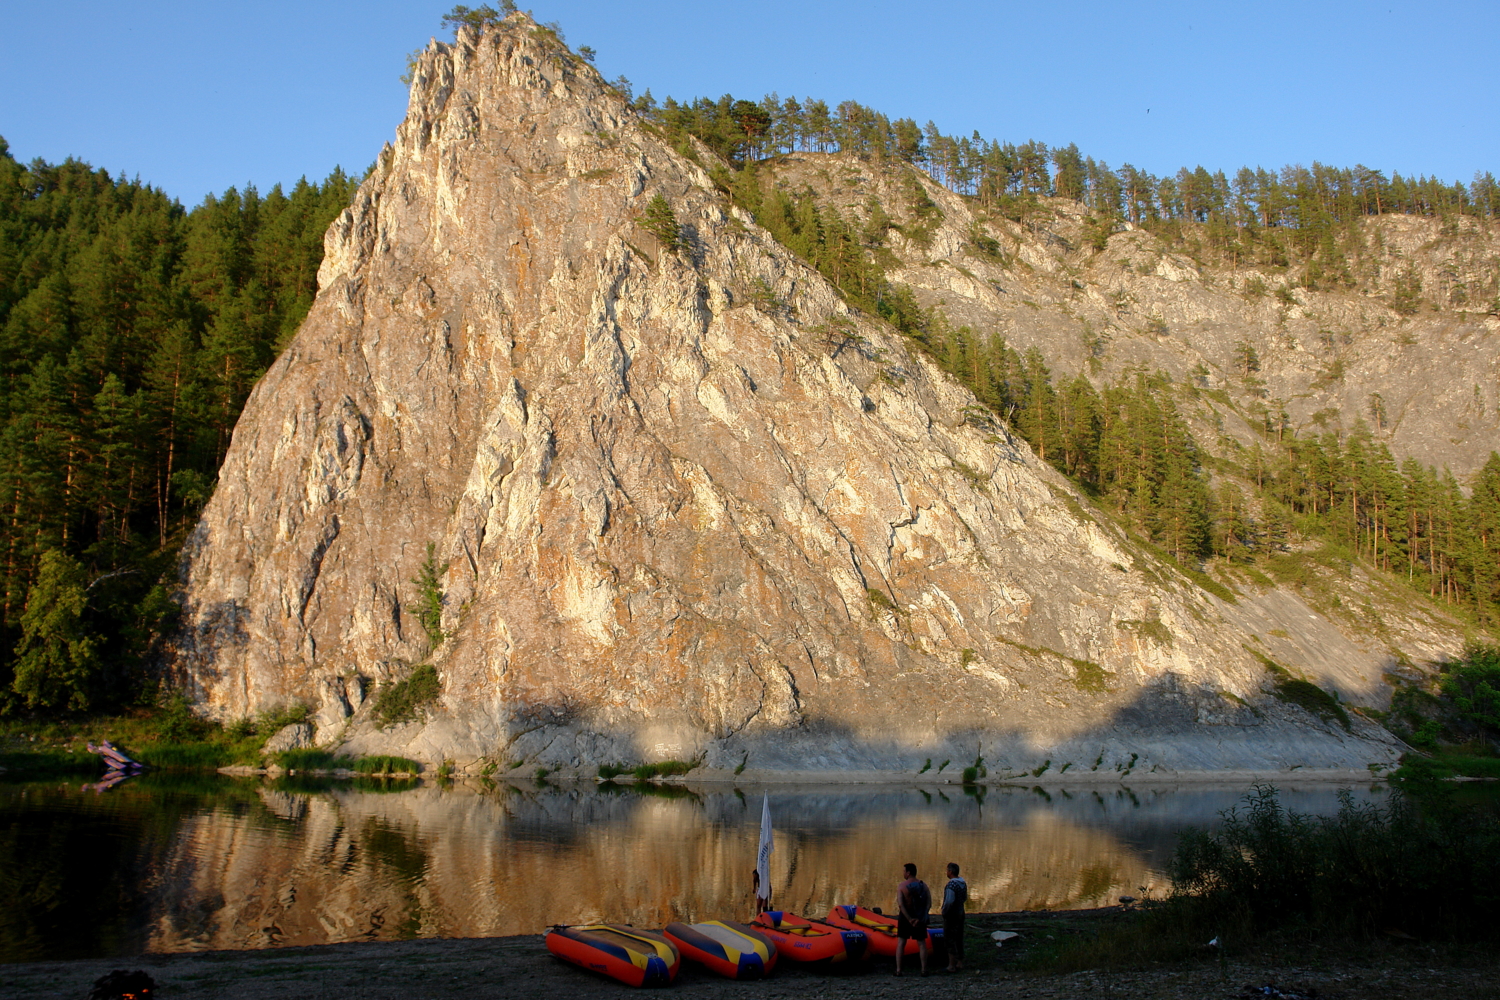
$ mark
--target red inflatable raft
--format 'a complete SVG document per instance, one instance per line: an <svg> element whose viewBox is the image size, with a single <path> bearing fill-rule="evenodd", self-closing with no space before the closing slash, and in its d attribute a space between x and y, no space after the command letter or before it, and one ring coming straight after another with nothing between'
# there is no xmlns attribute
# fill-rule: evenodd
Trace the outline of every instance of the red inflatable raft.
<svg viewBox="0 0 1500 1000"><path fill-rule="evenodd" d="M836 927L822 921L812 920L782 911L766 911L757 915L754 928L775 943L779 955L787 959L802 962L820 962L835 963L858 960L864 957L868 944L868 936L861 931Z"/></svg>
<svg viewBox="0 0 1500 1000"><path fill-rule="evenodd" d="M876 913L866 908L852 905L836 905L830 911L827 918L828 923L838 927L862 931L868 936L870 954L893 958L898 950L897 922L894 917ZM928 928L928 944L930 949L935 949L942 944L942 928ZM908 938L903 955L916 956L919 952L917 938Z"/></svg>
<svg viewBox="0 0 1500 1000"><path fill-rule="evenodd" d="M777 949L767 936L744 924L718 921L690 924L676 922L667 925L663 933L679 950L684 957L704 965L713 971L728 978L740 980L762 979L771 973L777 960Z"/></svg>
<svg viewBox="0 0 1500 1000"><path fill-rule="evenodd" d="M681 960L675 946L660 933L642 930L626 925L593 924L555 927L545 935L545 944L550 952L564 961L607 975L631 986L668 986L674 981Z"/></svg>

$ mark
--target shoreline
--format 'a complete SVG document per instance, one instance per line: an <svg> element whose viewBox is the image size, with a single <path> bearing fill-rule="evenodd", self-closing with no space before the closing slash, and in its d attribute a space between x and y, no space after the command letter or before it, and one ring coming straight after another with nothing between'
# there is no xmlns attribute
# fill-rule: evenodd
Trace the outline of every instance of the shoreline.
<svg viewBox="0 0 1500 1000"><path fill-rule="evenodd" d="M417 772L361 773L346 769L283 769L275 767L228 766L217 768L219 774L235 777L399 778L429 781L525 783L575 786L613 784L620 787L643 785L692 788L700 786L716 790L770 786L842 786L857 785L909 787L1000 788L1119 786L1250 786L1256 784L1387 784L1387 775L1370 770L1290 768L1273 771L1265 770L1101 772L1053 772L992 775L965 783L960 776L886 771L791 771L747 770L739 774L715 769L639 780L627 774L603 780L585 770L548 770L528 766L490 775L461 771L443 775L432 768Z"/></svg>
<svg viewBox="0 0 1500 1000"><path fill-rule="evenodd" d="M1088 1000L1107 995L1150 997L1154 1000L1200 1000L1204 997L1241 995L1241 987L1274 984L1278 989L1335 998L1402 1000L1442 996L1459 1000L1493 997L1494 957L1448 963L1424 945L1398 946L1366 958L1300 954L1288 962L1262 955L1228 958L1214 954L1161 966L1060 973L1030 973L1016 968L1016 943L992 950L986 947L991 929L1014 926L1026 940L1042 941L1080 925L1119 918L1119 908L969 914L968 968L957 974L910 975L893 980L890 960L878 960L841 971L815 971L784 961L767 981L731 982L684 961L672 991L708 1000L846 995L891 1000L1043 995L1059 1000ZM571 1000L620 997L633 991L621 984L556 960L547 952L540 933L489 938L434 938L336 943L279 949L185 952L5 964L7 996L22 1000L85 996L96 979L115 969L143 969L155 979L159 997L189 996L209 1000L329 1000L354 996L364 1000L472 1000L477 996L567 995Z"/></svg>

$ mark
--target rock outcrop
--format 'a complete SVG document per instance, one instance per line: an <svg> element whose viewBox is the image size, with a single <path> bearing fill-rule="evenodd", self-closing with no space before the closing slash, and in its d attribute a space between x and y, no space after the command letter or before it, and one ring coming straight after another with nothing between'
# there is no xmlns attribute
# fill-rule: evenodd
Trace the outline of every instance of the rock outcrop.
<svg viewBox="0 0 1500 1000"><path fill-rule="evenodd" d="M970 419L971 398L881 324L851 311L825 281L725 202L702 169L659 140L595 72L521 14L500 26L428 47L416 65L409 114L351 206L328 232L318 298L297 337L256 388L240 419L215 494L183 555L184 622L171 662L210 714L229 718L300 700L315 709L320 744L439 760L529 761L553 768L668 758L701 759L707 767L839 772L916 770L928 758L1014 769L1068 765L1105 770L1354 767L1391 762L1400 747L1360 713L1319 715L1277 695L1272 661L1358 704L1384 698L1383 674L1399 657L1432 658L1447 648L1435 620L1389 617L1379 640L1347 635L1291 594L1213 595L1126 537L1000 425ZM379 729L370 697L423 661L437 666L443 692L417 721ZM420 623L418 577L431 544L441 573L441 630ZM676 249L644 215L657 195L669 203L683 239Z"/></svg>

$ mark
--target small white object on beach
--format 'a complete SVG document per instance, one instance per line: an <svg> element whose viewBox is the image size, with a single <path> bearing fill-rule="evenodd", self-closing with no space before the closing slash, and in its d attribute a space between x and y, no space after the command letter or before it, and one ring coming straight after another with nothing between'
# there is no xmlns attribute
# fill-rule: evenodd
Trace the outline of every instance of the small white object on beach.
<svg viewBox="0 0 1500 1000"><path fill-rule="evenodd" d="M991 933L991 938L995 941L997 947L1003 947L1004 942L1019 936L1017 932L1000 930Z"/></svg>

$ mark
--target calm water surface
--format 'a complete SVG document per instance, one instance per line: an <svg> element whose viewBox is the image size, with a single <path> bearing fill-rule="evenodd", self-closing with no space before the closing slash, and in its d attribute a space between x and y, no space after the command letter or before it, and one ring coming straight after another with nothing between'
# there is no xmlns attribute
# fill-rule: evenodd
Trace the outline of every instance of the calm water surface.
<svg viewBox="0 0 1500 1000"><path fill-rule="evenodd" d="M772 865L775 905L816 916L845 901L890 907L901 862L914 861L930 883L939 883L942 863L959 861L971 885L971 910L1104 906L1144 885L1159 895L1169 887L1161 873L1182 828L1212 826L1247 790L1151 787L1053 790L992 789L979 798L954 787L799 786L601 791L587 788L277 781L157 775L139 778L100 794L72 782L0 784L0 962L435 936L468 937L538 932L551 924L605 919L655 927L669 921L748 916L762 792L769 794L776 834ZM1336 788L1283 789L1282 802L1300 811L1330 813L1337 809ZM1383 789L1355 788L1356 799L1384 798Z"/></svg>

